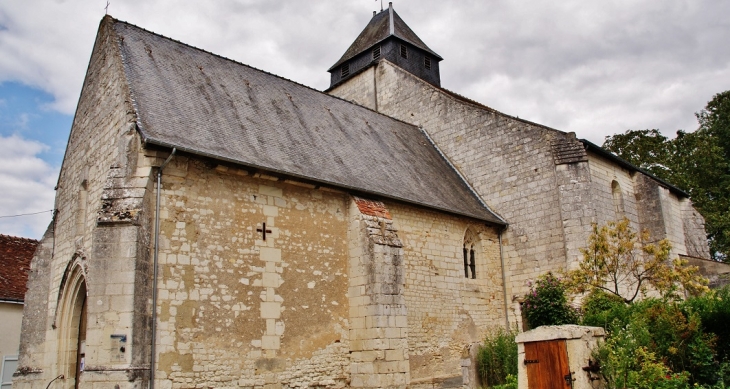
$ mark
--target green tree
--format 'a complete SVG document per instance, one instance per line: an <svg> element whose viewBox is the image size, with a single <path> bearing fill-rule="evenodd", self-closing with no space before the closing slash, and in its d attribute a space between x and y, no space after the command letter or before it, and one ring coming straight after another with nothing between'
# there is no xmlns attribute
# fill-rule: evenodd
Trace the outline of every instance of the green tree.
<svg viewBox="0 0 730 389"><path fill-rule="evenodd" d="M699 129L691 133L678 131L675 139L668 139L656 129L650 130L628 131L624 133L606 137L603 147L635 165L683 189L689 193L695 206L705 219L711 254L717 260L729 260L730 248L730 91L716 94L705 108L696 114L699 122Z"/></svg>
<svg viewBox="0 0 730 389"><path fill-rule="evenodd" d="M631 303L638 297L646 294L647 290L652 290L669 297L674 296L680 287L692 294L696 294L707 291L708 281L698 273L698 267L687 265L687 261L679 258L669 261L671 246L668 240L664 239L654 244L648 244L648 232L636 233L631 229L629 219L625 218L617 222L610 222L604 226L593 225L593 232L589 238L588 247L581 250L583 257L577 269L566 272L566 282L570 290L577 293L584 293L600 290L622 298L627 303Z"/></svg>

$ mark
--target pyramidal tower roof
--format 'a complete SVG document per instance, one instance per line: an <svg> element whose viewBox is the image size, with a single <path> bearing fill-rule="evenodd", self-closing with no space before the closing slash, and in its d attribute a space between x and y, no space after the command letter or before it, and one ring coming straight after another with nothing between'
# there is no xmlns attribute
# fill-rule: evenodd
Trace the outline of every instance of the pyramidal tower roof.
<svg viewBox="0 0 730 389"><path fill-rule="evenodd" d="M328 71L332 71L338 66L390 37L395 37L404 41L429 53L439 60L444 59L428 47L413 31L394 10L391 2L388 9L374 14L369 23L343 55Z"/></svg>

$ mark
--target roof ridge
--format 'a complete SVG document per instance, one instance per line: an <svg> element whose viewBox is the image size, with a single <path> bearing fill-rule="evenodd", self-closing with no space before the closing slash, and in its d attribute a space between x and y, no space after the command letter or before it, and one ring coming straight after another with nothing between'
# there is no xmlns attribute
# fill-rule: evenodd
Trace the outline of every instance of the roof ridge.
<svg viewBox="0 0 730 389"><path fill-rule="evenodd" d="M337 96L326 93L329 88L324 91L319 90L312 87L290 79L258 68L230 58L197 47L152 31L128 22L122 20L116 19L109 15L105 17L111 18L115 23L122 23L138 29L150 34L157 36L193 49L213 56L263 73L279 79L284 80L318 93L333 99L339 100L344 102L370 111L391 119L413 127L417 129L419 127L412 124L362 105L353 102Z"/></svg>
<svg viewBox="0 0 730 389"><path fill-rule="evenodd" d="M120 20L112 17L113 20L118 23L122 23L132 27L136 28L145 32L168 40L213 56L221 59L235 63L266 74L292 83L306 88L316 92L323 93L323 92L310 86L301 83L282 76L271 73L267 71L221 55L192 45L146 29L125 21Z"/></svg>
<svg viewBox="0 0 730 389"><path fill-rule="evenodd" d="M21 240L34 242L38 243L41 241L36 239L31 238L21 237L12 235L2 234L0 232L0 238L9 238Z"/></svg>

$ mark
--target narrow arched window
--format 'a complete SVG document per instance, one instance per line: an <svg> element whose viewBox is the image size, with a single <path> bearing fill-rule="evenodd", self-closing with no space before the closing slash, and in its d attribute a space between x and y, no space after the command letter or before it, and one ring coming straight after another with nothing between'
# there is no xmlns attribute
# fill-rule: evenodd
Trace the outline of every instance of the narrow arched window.
<svg viewBox="0 0 730 389"><path fill-rule="evenodd" d="M624 211L625 211L624 207L624 203L623 194L619 183L614 179L611 184L612 193L614 208L617 218L617 219L623 217Z"/></svg>
<svg viewBox="0 0 730 389"><path fill-rule="evenodd" d="M465 278L469 278L476 279L476 254L475 252L476 238L471 230L467 230L465 234L463 246L463 258L464 272Z"/></svg>

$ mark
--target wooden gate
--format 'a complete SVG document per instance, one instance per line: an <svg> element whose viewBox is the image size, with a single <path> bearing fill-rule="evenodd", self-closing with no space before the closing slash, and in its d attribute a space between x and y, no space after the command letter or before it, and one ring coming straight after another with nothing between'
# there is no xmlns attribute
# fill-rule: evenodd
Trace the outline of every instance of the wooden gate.
<svg viewBox="0 0 730 389"><path fill-rule="evenodd" d="M562 339L560 340L540 341L524 343L525 351L525 356L524 363L527 371L528 383L528 389L568 389L572 388L572 375L569 369L566 344L566 340Z"/></svg>

